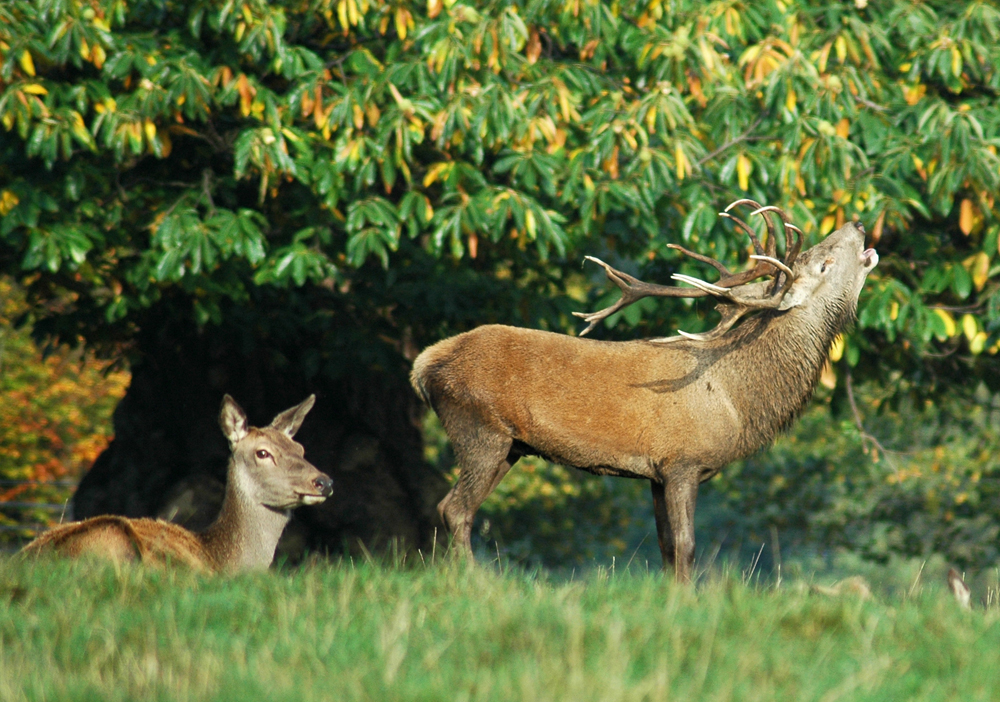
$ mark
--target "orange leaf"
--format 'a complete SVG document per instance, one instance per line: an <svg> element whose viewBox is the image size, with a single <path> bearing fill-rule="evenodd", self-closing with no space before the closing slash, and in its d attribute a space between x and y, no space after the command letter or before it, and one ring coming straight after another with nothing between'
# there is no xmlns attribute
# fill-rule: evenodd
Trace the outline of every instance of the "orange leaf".
<svg viewBox="0 0 1000 702"><path fill-rule="evenodd" d="M959 224L960 230L967 236L971 233L974 223L974 205L970 199L966 198L960 203Z"/></svg>

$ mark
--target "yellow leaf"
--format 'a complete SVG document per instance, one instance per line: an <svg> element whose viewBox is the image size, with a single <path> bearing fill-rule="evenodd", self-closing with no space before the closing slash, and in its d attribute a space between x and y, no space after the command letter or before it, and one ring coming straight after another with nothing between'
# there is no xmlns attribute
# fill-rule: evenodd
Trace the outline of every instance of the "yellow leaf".
<svg viewBox="0 0 1000 702"><path fill-rule="evenodd" d="M425 195L425 221L429 221L433 218L434 210L429 199Z"/></svg>
<svg viewBox="0 0 1000 702"><path fill-rule="evenodd" d="M988 336L985 331L981 331L970 341L970 351L975 355L979 355L983 350Z"/></svg>
<svg viewBox="0 0 1000 702"><path fill-rule="evenodd" d="M917 83L912 86L908 87L904 90L904 98L908 105L913 105L917 104L926 92L926 86L920 83Z"/></svg>
<svg viewBox="0 0 1000 702"><path fill-rule="evenodd" d="M749 187L749 176L752 169L752 165L749 158L744 154L741 153L737 159L737 171L739 186L743 191L747 191Z"/></svg>
<svg viewBox="0 0 1000 702"><path fill-rule="evenodd" d="M976 290L981 291L985 285L988 279L990 263L989 256L984 252L981 251L967 259L966 266L970 273Z"/></svg>
<svg viewBox="0 0 1000 702"><path fill-rule="evenodd" d="M880 239L883 231L886 212L884 209L877 219L872 231L872 238L871 243L872 247L876 247Z"/></svg>
<svg viewBox="0 0 1000 702"><path fill-rule="evenodd" d="M380 111L377 105L374 101L371 101L366 105L365 110L369 125L373 127L376 126L380 118Z"/></svg>
<svg viewBox="0 0 1000 702"><path fill-rule="evenodd" d="M830 50L832 46L832 42L827 42L820 52L818 59L818 69L820 73L825 73L827 65Z"/></svg>
<svg viewBox="0 0 1000 702"><path fill-rule="evenodd" d="M536 235L536 222L534 214L530 209L525 212L525 224L526 230L530 238L534 239Z"/></svg>
<svg viewBox="0 0 1000 702"><path fill-rule="evenodd" d="M243 117L250 116L251 107L255 90L250 84L245 74L241 73L237 81L237 90L240 96L240 111Z"/></svg>
<svg viewBox="0 0 1000 702"><path fill-rule="evenodd" d="M81 57L85 60L89 60L90 56L90 48L85 38L80 40L79 53Z"/></svg>
<svg viewBox="0 0 1000 702"><path fill-rule="evenodd" d="M794 112L796 107L797 101L797 97L794 88L789 88L788 93L787 91L785 106L790 112Z"/></svg>
<svg viewBox="0 0 1000 702"><path fill-rule="evenodd" d="M4 190L0 195L0 216L6 216L19 202L18 196L12 191L8 190Z"/></svg>
<svg viewBox="0 0 1000 702"><path fill-rule="evenodd" d="M151 142L155 139L157 131L155 124L150 120L146 119L144 123L144 130L147 141Z"/></svg>
<svg viewBox="0 0 1000 702"><path fill-rule="evenodd" d="M820 378L820 381L823 386L831 390L835 389L837 384L837 377L831 363L828 361L823 367Z"/></svg>
<svg viewBox="0 0 1000 702"><path fill-rule="evenodd" d="M822 221L820 227L820 232L821 236L825 236L832 231L836 223L836 216L831 214L825 217Z"/></svg>
<svg viewBox="0 0 1000 702"><path fill-rule="evenodd" d="M352 105L353 117L353 123L357 129L362 129L364 125L364 114L362 108L356 103Z"/></svg>
<svg viewBox="0 0 1000 702"><path fill-rule="evenodd" d="M47 89L42 86L38 84L28 84L21 87L22 91L29 94L40 95L44 95L48 94Z"/></svg>
<svg viewBox="0 0 1000 702"><path fill-rule="evenodd" d="M970 199L966 198L960 202L959 226L961 231L967 236L971 233L974 222L974 205Z"/></svg>
<svg viewBox="0 0 1000 702"><path fill-rule="evenodd" d="M676 176L678 180L684 180L686 173L687 160L685 154L679 143L675 145Z"/></svg>
<svg viewBox="0 0 1000 702"><path fill-rule="evenodd" d="M433 164L428 170L423 181L423 186L428 187L440 178L446 178L455 163L447 161L443 161Z"/></svg>
<svg viewBox="0 0 1000 702"><path fill-rule="evenodd" d="M539 31L533 26L530 31L529 40L526 46L526 57L529 65L535 64L540 56L542 48Z"/></svg>
<svg viewBox="0 0 1000 702"><path fill-rule="evenodd" d="M647 111L645 118L646 118L647 130L651 132L655 131L657 111L655 106L651 106Z"/></svg>
<svg viewBox="0 0 1000 702"><path fill-rule="evenodd" d="M835 41L835 50L840 64L845 62L847 51L847 44L844 36L840 34Z"/></svg>
<svg viewBox="0 0 1000 702"><path fill-rule="evenodd" d="M401 40L405 40L407 32L407 22L408 12L404 7L398 6L395 12L395 25L398 35Z"/></svg>
<svg viewBox="0 0 1000 702"><path fill-rule="evenodd" d="M22 68L28 75L33 76L35 75L35 68L31 54L29 50L25 49L20 58L20 64Z"/></svg>
<svg viewBox="0 0 1000 702"><path fill-rule="evenodd" d="M436 17L440 13L443 8L443 4L442 0L427 0L427 13L429 18L432 19Z"/></svg>
<svg viewBox="0 0 1000 702"><path fill-rule="evenodd" d="M933 311L937 314L944 324L947 337L955 336L957 332L957 326L953 317L948 311L938 308Z"/></svg>
<svg viewBox="0 0 1000 702"><path fill-rule="evenodd" d="M841 359L846 346L846 342L843 334L838 334L833 341L830 348L829 357L831 362L836 362Z"/></svg>
<svg viewBox="0 0 1000 702"><path fill-rule="evenodd" d="M106 59L106 52L100 44L92 46L90 57L93 64L97 69L101 69Z"/></svg>
<svg viewBox="0 0 1000 702"><path fill-rule="evenodd" d="M897 301L892 301L890 308L890 320L895 321L898 317L900 306Z"/></svg>
<svg viewBox="0 0 1000 702"><path fill-rule="evenodd" d="M957 78L961 76L962 70L962 58L960 50L956 46L952 46L951 51L951 67L953 75Z"/></svg>
<svg viewBox="0 0 1000 702"><path fill-rule="evenodd" d="M962 316L961 323L963 333L970 342L977 336L980 331L975 317L971 314L966 314Z"/></svg>
<svg viewBox="0 0 1000 702"><path fill-rule="evenodd" d="M836 126L836 134L841 138L846 139L849 137L850 127L850 121L845 117L840 120Z"/></svg>

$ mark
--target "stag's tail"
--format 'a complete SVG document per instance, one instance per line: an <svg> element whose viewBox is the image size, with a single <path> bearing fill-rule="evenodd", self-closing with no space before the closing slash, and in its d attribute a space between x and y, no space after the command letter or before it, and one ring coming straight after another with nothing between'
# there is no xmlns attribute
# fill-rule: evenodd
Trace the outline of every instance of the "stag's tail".
<svg viewBox="0 0 1000 702"><path fill-rule="evenodd" d="M416 393L427 406L432 407L431 397L427 386L428 380L428 371L435 354L432 353L433 347L426 349L415 359L410 376L411 383Z"/></svg>

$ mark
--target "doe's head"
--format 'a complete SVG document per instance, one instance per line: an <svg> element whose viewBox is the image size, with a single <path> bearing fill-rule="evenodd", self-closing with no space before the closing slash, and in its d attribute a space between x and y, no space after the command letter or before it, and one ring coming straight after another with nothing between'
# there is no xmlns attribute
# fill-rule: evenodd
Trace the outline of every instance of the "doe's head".
<svg viewBox="0 0 1000 702"><path fill-rule="evenodd" d="M249 427L245 412L228 393L224 396L220 412L220 425L229 442L232 454L228 478L233 487L253 502L280 511L288 510L304 504L311 505L323 502L333 491L332 479L320 471L304 458L304 448L293 438L315 401L315 395L311 395L298 405L278 414L266 428Z"/></svg>

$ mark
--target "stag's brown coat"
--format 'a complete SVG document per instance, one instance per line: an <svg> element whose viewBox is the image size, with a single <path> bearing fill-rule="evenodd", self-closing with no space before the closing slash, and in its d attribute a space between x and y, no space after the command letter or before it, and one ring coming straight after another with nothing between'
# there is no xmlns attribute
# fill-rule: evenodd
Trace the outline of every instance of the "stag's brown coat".
<svg viewBox="0 0 1000 702"><path fill-rule="evenodd" d="M160 520L106 515L58 526L41 535L22 550L27 554L54 554L67 557L96 556L117 562L134 561L157 564L181 564L203 571L234 571L265 568L271 563L277 543L294 507L322 502L332 492L332 480L304 459L303 447L292 439L314 402L314 396L278 415L267 428L248 427L244 411L226 394L220 414L220 424L230 443L232 454L227 473L226 493L219 517L205 532L193 533L175 524Z"/></svg>
<svg viewBox="0 0 1000 702"><path fill-rule="evenodd" d="M596 474L650 479L660 545L665 564L674 563L678 579L687 580L694 551L693 518L697 485L717 473L725 465L766 445L792 421L813 391L833 338L852 322L864 278L877 262L877 254L864 248L864 229L849 223L794 261L794 280L772 310L766 310L716 338L604 342L527 329L490 325L447 339L428 348L415 360L411 377L418 394L435 410L452 442L461 471L458 481L438 507L460 550L471 554L470 532L474 513L520 456L533 454ZM746 299L766 297L769 283L758 282L737 288Z"/></svg>

